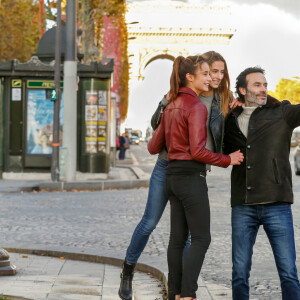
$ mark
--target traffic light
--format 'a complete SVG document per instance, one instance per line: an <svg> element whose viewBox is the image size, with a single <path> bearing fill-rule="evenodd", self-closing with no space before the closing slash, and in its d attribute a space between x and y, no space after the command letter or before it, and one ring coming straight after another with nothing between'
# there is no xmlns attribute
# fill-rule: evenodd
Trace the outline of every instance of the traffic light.
<svg viewBox="0 0 300 300"><path fill-rule="evenodd" d="M54 89L46 89L46 99L52 100L56 100L57 98L56 90Z"/></svg>

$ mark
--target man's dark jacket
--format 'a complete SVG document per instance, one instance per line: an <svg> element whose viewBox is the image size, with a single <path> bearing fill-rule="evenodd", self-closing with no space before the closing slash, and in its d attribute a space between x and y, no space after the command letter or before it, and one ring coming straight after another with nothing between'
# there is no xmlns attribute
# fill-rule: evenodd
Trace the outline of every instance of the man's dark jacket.
<svg viewBox="0 0 300 300"><path fill-rule="evenodd" d="M233 166L231 177L231 205L256 204L281 202L288 203L293 203L292 176L289 160L291 135L294 128L300 125L300 105L293 105L288 101L281 102L268 95L266 105L256 108L250 117L248 131L248 138L246 138L239 128L238 121L238 117L243 110L243 107L238 107L231 112L228 116L225 123L224 154L228 154L240 149L243 153L245 157L244 162L239 166Z"/></svg>

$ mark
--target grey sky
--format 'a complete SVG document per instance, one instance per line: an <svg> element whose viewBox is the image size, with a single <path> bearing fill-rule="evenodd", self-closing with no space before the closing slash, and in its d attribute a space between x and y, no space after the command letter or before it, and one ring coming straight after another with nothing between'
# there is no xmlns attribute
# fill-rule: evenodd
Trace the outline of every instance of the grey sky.
<svg viewBox="0 0 300 300"><path fill-rule="evenodd" d="M288 13L290 13L295 16L300 18L300 0L229 0L232 2L239 4L257 4L262 3L272 5L277 7L283 10ZM199 0L198 3L211 4L215 2L214 0ZM127 0L127 2L144 1L148 1L146 0ZM187 0L177 0L175 1L190 2Z"/></svg>
<svg viewBox="0 0 300 300"><path fill-rule="evenodd" d="M272 5L277 7L283 10L296 16L300 17L300 0L250 0L252 1L246 0L230 0L233 2L240 4L254 4L263 3ZM209 2L214 2L212 1L206 1Z"/></svg>

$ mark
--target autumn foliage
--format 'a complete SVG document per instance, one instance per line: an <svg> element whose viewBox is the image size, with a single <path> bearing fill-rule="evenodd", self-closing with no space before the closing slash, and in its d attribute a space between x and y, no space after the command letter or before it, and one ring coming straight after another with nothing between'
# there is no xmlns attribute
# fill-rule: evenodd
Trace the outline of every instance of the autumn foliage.
<svg viewBox="0 0 300 300"><path fill-rule="evenodd" d="M300 78L298 77L293 77L293 79L287 79L281 78L278 84L277 84L275 92L269 91L269 94L279 100L288 100L293 104L300 104Z"/></svg>
<svg viewBox="0 0 300 300"><path fill-rule="evenodd" d="M33 53L35 53L40 37L40 26L39 5L37 1L31 0L0 0L0 61L7 61L11 59L17 59L22 62L28 61Z"/></svg>
<svg viewBox="0 0 300 300"><path fill-rule="evenodd" d="M124 0L78 0L77 18L79 27L82 31L82 34L79 40L79 48L81 53L84 54L84 63L89 63L93 61L99 61L103 58L108 57L103 53L104 47L104 37L105 33L104 22L104 17L109 18L118 31L116 36L120 37L121 43L114 44L120 48L116 51L121 53L121 64L115 67L115 78L118 78L118 82L114 85L118 85L117 89L113 89L120 96L121 102L121 113L123 121L126 118L128 105L128 90L129 70L127 52L127 27L125 23L126 1ZM56 20L55 12L56 10L57 0L44 0L47 19L52 20ZM62 0L62 14L65 14L66 5L66 1ZM116 77L116 72L120 73Z"/></svg>
<svg viewBox="0 0 300 300"><path fill-rule="evenodd" d="M108 17L116 27L119 31L118 35L120 38L120 43L118 43L119 51L121 54L121 65L116 68L115 72L120 72L119 76L118 85L116 91L119 95L121 100L121 113L123 121L126 117L128 108L128 89L129 71L127 49L127 27L125 23L126 4L126 0L95 0L89 1L85 0L81 0L79 3L79 8L81 2L81 7L84 2L90 2L90 11L88 16L92 16L93 20L94 32L94 38L95 44L99 51L98 61L103 58L104 24L104 16ZM82 28L84 28L85 23L87 18L86 12L81 11ZM85 41L82 41L83 44Z"/></svg>

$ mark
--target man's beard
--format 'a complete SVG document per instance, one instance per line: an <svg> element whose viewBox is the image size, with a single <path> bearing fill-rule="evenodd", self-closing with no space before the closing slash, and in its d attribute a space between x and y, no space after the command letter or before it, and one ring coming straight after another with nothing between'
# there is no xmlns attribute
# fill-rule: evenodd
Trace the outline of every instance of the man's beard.
<svg viewBox="0 0 300 300"><path fill-rule="evenodd" d="M266 98L263 100L258 99L257 96L263 95L267 95L265 94L254 94L256 93L249 91L247 88L246 91L247 101L250 107L251 106L262 106L266 104L267 100L267 98Z"/></svg>

